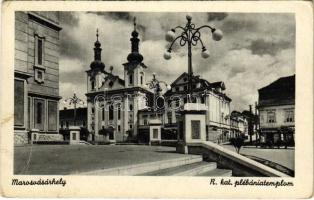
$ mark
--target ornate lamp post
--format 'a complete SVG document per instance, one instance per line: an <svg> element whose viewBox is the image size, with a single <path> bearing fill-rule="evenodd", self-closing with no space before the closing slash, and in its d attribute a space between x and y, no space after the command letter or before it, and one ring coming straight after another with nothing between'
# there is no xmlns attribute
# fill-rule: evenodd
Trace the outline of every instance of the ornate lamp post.
<svg viewBox="0 0 314 200"><path fill-rule="evenodd" d="M153 89L154 91L154 109L156 112L157 108L155 107L161 107L160 105L158 106L158 100L156 100L156 96L158 96L159 98L161 91L162 93L162 89L160 85L160 84L164 84L168 91L169 90L171 89L171 86L166 83L166 82L158 80L155 73L153 73L153 79L146 84L147 85L149 89Z"/></svg>
<svg viewBox="0 0 314 200"><path fill-rule="evenodd" d="M180 47L181 46L185 46L187 43L188 49L188 94L192 95L192 78L193 74L192 65L192 49L191 51L192 46L196 46L198 42L201 44L202 48L202 54L201 54L203 58L207 58L210 56L209 52L204 45L203 41L201 39L201 34L200 30L206 28L210 29L210 30L212 34L212 38L217 41L221 40L223 36L223 34L221 30L213 28L213 27L206 25L201 26L197 28L196 28L195 24L191 23L192 17L189 15L186 16L187 22L185 26L186 27L178 26L176 27L167 32L166 37L165 37L168 42L171 42L170 46L166 52L164 53L164 57L167 61L168 60L172 57L171 56L172 47L177 40L179 40ZM177 28L181 31L177 37L176 34L175 35Z"/></svg>
<svg viewBox="0 0 314 200"><path fill-rule="evenodd" d="M85 105L84 104L83 100L79 99L76 95L75 92L73 96L73 97L68 98L63 101L65 103L69 103L69 105L73 104L74 108L74 127L76 124L76 114L77 104L81 104Z"/></svg>

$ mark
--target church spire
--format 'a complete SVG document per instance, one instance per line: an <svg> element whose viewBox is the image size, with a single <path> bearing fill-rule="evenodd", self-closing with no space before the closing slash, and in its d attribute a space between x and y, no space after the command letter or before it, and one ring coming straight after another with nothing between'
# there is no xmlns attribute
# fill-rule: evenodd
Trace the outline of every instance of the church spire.
<svg viewBox="0 0 314 200"><path fill-rule="evenodd" d="M94 45L95 45L94 50L94 60L97 60L101 61L101 53L102 49L100 48L101 44L98 39L99 35L98 33L98 29L97 27L96 36L97 40L96 41Z"/></svg>
<svg viewBox="0 0 314 200"><path fill-rule="evenodd" d="M105 66L102 62L101 59L101 50L102 52L101 44L98 39L99 39L98 36L99 38L98 28L96 31L96 42L94 44L95 48L94 46L94 60L90 65L91 69L97 69L95 68L99 69L104 70Z"/></svg>
<svg viewBox="0 0 314 200"><path fill-rule="evenodd" d="M136 31L136 17L134 17L133 21L134 27L134 31Z"/></svg>
<svg viewBox="0 0 314 200"><path fill-rule="evenodd" d="M139 52L139 44L140 38L139 40L138 35L139 35L136 29L136 18L135 16L133 21L134 27L134 29L131 35L133 37L130 39L131 43L131 53L128 55L127 60L130 62L138 62L138 63L142 62L143 58L143 57Z"/></svg>

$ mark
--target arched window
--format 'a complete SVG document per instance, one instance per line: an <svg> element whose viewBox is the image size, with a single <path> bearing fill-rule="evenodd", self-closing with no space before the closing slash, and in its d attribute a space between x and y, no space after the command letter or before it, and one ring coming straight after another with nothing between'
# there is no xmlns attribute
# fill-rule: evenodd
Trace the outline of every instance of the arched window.
<svg viewBox="0 0 314 200"><path fill-rule="evenodd" d="M140 80L141 85L143 85L143 75L142 77L141 75Z"/></svg>
<svg viewBox="0 0 314 200"><path fill-rule="evenodd" d="M91 89L94 90L95 88L95 81L92 81L91 84Z"/></svg>
<svg viewBox="0 0 314 200"><path fill-rule="evenodd" d="M121 117L121 110L120 106L122 105L118 105L118 111L117 109L118 115L118 121Z"/></svg>
<svg viewBox="0 0 314 200"><path fill-rule="evenodd" d="M109 108L109 120L113 120L114 116L114 109L113 105L110 105Z"/></svg>
<svg viewBox="0 0 314 200"><path fill-rule="evenodd" d="M131 103L129 106L129 110L132 111L133 111L133 105Z"/></svg>
<svg viewBox="0 0 314 200"><path fill-rule="evenodd" d="M130 74L129 77L129 84L133 84L133 74Z"/></svg>

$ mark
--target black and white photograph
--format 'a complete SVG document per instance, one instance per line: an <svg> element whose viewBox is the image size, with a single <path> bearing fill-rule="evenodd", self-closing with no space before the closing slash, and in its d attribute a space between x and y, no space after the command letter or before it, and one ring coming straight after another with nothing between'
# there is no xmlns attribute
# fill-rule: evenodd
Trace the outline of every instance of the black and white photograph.
<svg viewBox="0 0 314 200"><path fill-rule="evenodd" d="M34 180L34 185L66 186L66 179L72 176L76 177L105 179L109 177L135 177L140 178L187 177L197 180L206 178L208 187L227 186L235 188L245 185L266 186L289 189L295 186L293 180L301 172L297 167L297 149L304 147L296 145L299 138L309 134L296 128L298 107L305 109L296 100L302 92L296 89L298 74L297 58L298 16L293 12L273 12L171 11L109 10L67 11L63 9L57 10L28 9L14 11L14 42L12 48L14 58L12 90L14 114L12 126L12 152L12 177L10 181L11 187L22 187L29 180L21 177L46 177ZM276 179L262 179L266 177Z"/></svg>
<svg viewBox="0 0 314 200"><path fill-rule="evenodd" d="M16 12L15 14L15 87L14 139L15 145L14 170L15 174L74 174L172 176L294 176L294 154L295 64L295 14L283 13L257 13L172 13L118 12Z"/></svg>

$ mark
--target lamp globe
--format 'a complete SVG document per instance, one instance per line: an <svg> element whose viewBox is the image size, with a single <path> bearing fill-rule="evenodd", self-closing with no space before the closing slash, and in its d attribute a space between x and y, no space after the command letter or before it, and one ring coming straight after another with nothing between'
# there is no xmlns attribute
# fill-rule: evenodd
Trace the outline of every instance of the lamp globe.
<svg viewBox="0 0 314 200"><path fill-rule="evenodd" d="M164 53L164 59L168 60L171 59L171 53L167 51Z"/></svg>
<svg viewBox="0 0 314 200"><path fill-rule="evenodd" d="M212 32L212 36L213 40L218 41L222 39L223 37L223 33L220 29L216 29Z"/></svg>

